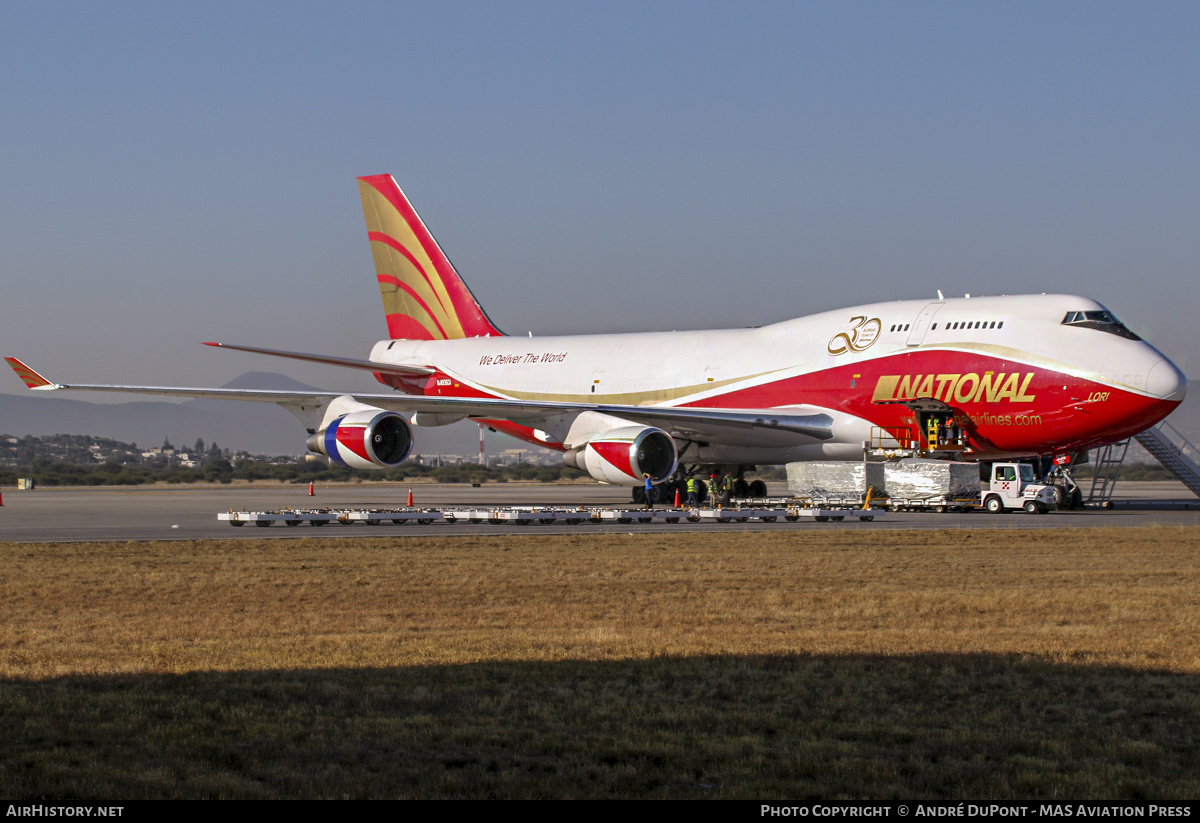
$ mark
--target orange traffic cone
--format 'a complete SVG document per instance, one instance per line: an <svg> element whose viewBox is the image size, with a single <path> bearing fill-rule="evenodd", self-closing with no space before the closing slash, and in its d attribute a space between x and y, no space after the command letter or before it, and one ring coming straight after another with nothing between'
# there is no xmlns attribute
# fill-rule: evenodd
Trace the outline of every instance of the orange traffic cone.
<svg viewBox="0 0 1200 823"><path fill-rule="evenodd" d="M410 487L408 490L406 507L413 507L413 493Z"/></svg>
<svg viewBox="0 0 1200 823"><path fill-rule="evenodd" d="M308 492L308 496L315 496L314 490L314 486L312 481L311 480L309 485Z"/></svg>
<svg viewBox="0 0 1200 823"><path fill-rule="evenodd" d="M678 486L675 490L673 505L674 508L680 508L681 503L680 492Z"/></svg>

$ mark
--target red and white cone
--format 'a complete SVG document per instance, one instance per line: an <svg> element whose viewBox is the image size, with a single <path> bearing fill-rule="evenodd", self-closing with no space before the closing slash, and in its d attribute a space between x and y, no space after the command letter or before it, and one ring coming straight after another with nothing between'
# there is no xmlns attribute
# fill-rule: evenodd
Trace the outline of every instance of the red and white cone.
<svg viewBox="0 0 1200 823"><path fill-rule="evenodd" d="M315 496L314 488L314 484L311 480L309 485L308 492L308 496Z"/></svg>
<svg viewBox="0 0 1200 823"><path fill-rule="evenodd" d="M674 508L680 508L681 502L680 491L677 487L675 490L673 505Z"/></svg>
<svg viewBox="0 0 1200 823"><path fill-rule="evenodd" d="M410 487L408 490L406 506L411 508L413 505L413 493Z"/></svg>

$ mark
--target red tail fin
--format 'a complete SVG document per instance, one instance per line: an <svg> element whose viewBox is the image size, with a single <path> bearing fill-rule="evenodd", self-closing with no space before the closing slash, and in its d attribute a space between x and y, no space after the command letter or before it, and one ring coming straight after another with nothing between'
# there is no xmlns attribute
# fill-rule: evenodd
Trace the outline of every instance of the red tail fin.
<svg viewBox="0 0 1200 823"><path fill-rule="evenodd" d="M390 174L358 177L358 184L390 336L396 338L437 340L481 336L499 336L503 334L488 318Z"/></svg>

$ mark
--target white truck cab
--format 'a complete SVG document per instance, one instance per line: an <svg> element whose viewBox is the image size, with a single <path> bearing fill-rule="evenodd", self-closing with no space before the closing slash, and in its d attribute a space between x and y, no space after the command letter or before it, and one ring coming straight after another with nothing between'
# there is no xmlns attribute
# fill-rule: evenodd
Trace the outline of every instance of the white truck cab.
<svg viewBox="0 0 1200 823"><path fill-rule="evenodd" d="M990 513L1001 513L1014 509L1022 509L1031 514L1042 514L1058 508L1062 500L1060 488L1055 485L1037 483L1033 465L1025 463L993 463L991 479L982 483L981 504Z"/></svg>

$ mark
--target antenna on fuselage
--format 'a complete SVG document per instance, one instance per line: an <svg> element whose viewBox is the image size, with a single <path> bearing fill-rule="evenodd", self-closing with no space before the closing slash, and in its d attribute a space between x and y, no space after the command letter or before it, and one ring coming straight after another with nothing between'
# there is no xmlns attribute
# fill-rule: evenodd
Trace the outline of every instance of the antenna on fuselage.
<svg viewBox="0 0 1200 823"><path fill-rule="evenodd" d="M939 301L944 301L945 299L943 294L941 290L939 289L938 288L937 293Z"/></svg>

